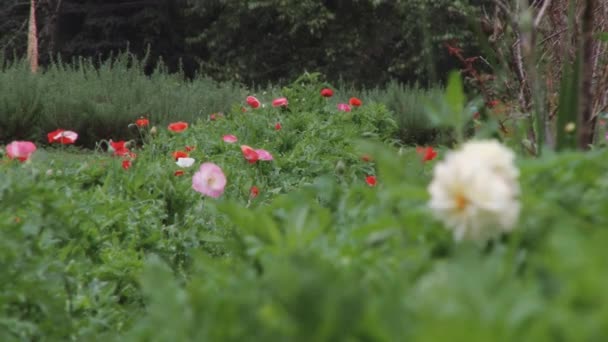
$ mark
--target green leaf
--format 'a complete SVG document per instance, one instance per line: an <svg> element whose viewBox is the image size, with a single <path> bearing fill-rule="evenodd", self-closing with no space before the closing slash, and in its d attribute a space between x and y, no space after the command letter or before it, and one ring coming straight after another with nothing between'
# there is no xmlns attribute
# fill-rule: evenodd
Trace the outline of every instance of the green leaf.
<svg viewBox="0 0 608 342"><path fill-rule="evenodd" d="M446 90L446 98L450 109L454 114L458 113L462 113L466 99L465 96L461 77L459 72L454 71L450 73Z"/></svg>
<svg viewBox="0 0 608 342"><path fill-rule="evenodd" d="M608 32L599 32L601 33L597 33L596 36L597 39L604 42L608 42Z"/></svg>

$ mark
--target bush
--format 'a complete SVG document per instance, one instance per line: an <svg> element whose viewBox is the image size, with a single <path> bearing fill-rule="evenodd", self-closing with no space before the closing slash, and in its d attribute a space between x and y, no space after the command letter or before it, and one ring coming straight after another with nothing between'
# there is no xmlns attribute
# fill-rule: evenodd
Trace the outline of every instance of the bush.
<svg viewBox="0 0 608 342"><path fill-rule="evenodd" d="M365 96L376 102L385 104L389 110L393 112L398 126L397 136L404 144L413 145L442 144L447 144L451 140L450 130L438 127L431 119L428 114L428 108L430 104L436 101L443 94L443 90L439 88L423 89L419 85L409 86L391 80L384 89L376 88L365 92Z"/></svg>
<svg viewBox="0 0 608 342"><path fill-rule="evenodd" d="M0 97L0 141L7 142L13 139L30 139L43 142L47 133L59 128L70 129L80 133L79 145L93 147L98 140L111 138L115 140L135 138L138 132L128 125L142 115L163 126L178 119L191 121L217 111L228 111L232 104L244 98L246 92L241 86L231 83L219 83L201 76L188 83L178 74L168 74L161 64L151 76L145 76L143 69L144 61L139 61L129 54L123 54L114 59L106 61L97 69L91 60L81 59L72 64L58 62L42 73L32 75L24 62L6 65L1 69L0 86L3 90Z"/></svg>

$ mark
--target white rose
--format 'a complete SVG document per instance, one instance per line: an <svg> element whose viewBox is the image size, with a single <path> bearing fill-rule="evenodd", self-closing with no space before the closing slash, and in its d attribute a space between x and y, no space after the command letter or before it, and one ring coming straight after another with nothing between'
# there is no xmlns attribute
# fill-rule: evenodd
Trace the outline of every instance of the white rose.
<svg viewBox="0 0 608 342"><path fill-rule="evenodd" d="M429 205L438 219L442 221L448 229L453 231L454 239L458 241L465 239L481 241L493 238L503 232L507 232L513 229L518 219L520 208L518 197L520 191L518 181L519 172L514 164L515 156L512 151L495 141L473 141L465 144L460 150L449 152L444 160L440 162L435 166L433 179L428 188L431 198Z"/></svg>

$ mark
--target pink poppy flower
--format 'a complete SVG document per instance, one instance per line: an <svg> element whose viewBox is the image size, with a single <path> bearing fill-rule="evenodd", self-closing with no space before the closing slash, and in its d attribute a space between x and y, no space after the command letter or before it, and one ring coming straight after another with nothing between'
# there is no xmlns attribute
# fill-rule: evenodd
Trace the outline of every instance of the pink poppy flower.
<svg viewBox="0 0 608 342"><path fill-rule="evenodd" d="M268 161L269 161L273 160L273 156L267 151L263 149L258 149L254 151L258 154L259 160Z"/></svg>
<svg viewBox="0 0 608 342"><path fill-rule="evenodd" d="M27 141L14 141L6 146L6 150L7 154L10 159L17 159L22 162L26 162L36 150L37 149L34 143Z"/></svg>
<svg viewBox="0 0 608 342"><path fill-rule="evenodd" d="M249 146L245 145L241 145L241 150L245 159L250 163L252 164L256 162L260 159L258 152Z"/></svg>
<svg viewBox="0 0 608 342"><path fill-rule="evenodd" d="M252 108L255 109L260 107L261 103L256 97L252 96L248 96L246 99L247 104Z"/></svg>
<svg viewBox="0 0 608 342"><path fill-rule="evenodd" d="M234 135L228 134L230 135L224 135L222 138L223 141L227 143L234 143L238 141L238 138Z"/></svg>
<svg viewBox="0 0 608 342"><path fill-rule="evenodd" d="M275 99L272 102L272 106L275 107L287 107L288 103L288 102L287 98L283 97Z"/></svg>
<svg viewBox="0 0 608 342"><path fill-rule="evenodd" d="M349 112L351 111L351 107L347 104L343 103L341 103L337 105L338 110L341 111L345 112Z"/></svg>
<svg viewBox="0 0 608 342"><path fill-rule="evenodd" d="M58 129L54 131L47 134L48 142L51 143L72 144L77 140L78 136L78 134L72 131L67 131L62 129Z"/></svg>
<svg viewBox="0 0 608 342"><path fill-rule="evenodd" d="M221 168L217 165L213 163L208 162L202 164L197 172L193 175L192 182L192 188L196 191L206 196L217 198L223 194L226 184L226 178Z"/></svg>

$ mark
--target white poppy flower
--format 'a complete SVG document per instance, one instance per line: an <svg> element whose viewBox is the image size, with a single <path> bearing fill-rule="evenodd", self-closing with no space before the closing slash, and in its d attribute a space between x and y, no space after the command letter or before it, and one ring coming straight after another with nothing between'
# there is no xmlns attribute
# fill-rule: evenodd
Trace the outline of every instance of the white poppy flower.
<svg viewBox="0 0 608 342"><path fill-rule="evenodd" d="M431 198L429 205L435 214L445 225L449 229L453 231L454 239L459 241L464 239L482 241L495 237L502 232L507 232L513 229L518 219L520 208L518 197L520 191L518 181L519 172L514 164L515 155L512 151L495 141L472 141L467 143L459 150L449 152L444 160L440 162L435 166L433 179L428 188Z"/></svg>
<svg viewBox="0 0 608 342"><path fill-rule="evenodd" d="M196 159L190 158L178 158L177 162L176 163L179 167L186 168L190 167L194 164L195 160Z"/></svg>

